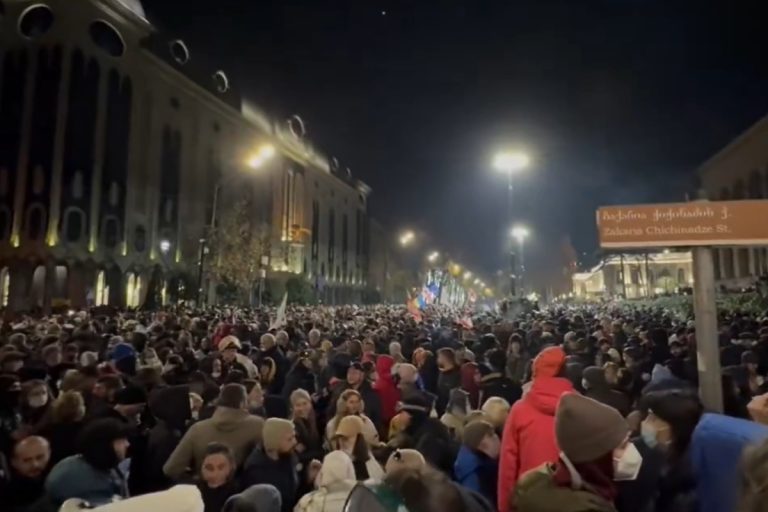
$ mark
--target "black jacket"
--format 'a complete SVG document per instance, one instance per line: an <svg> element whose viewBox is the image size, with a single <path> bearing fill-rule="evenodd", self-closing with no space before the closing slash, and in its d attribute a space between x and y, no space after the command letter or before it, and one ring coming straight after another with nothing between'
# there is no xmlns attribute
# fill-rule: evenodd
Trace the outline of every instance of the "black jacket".
<svg viewBox="0 0 768 512"><path fill-rule="evenodd" d="M265 452L262 445L256 447L247 460L245 464L242 480L243 487L247 488L257 484L269 484L274 486L280 493L282 497L282 512L291 512L301 496L300 489L301 476L297 470L299 463L298 457L294 454L284 456L277 460L272 460Z"/></svg>
<svg viewBox="0 0 768 512"><path fill-rule="evenodd" d="M285 380L285 384L282 391L282 395L287 401L290 397L291 393L297 389L303 389L311 395L316 393L316 381L314 373L300 362L297 362L288 374Z"/></svg>
<svg viewBox="0 0 768 512"><path fill-rule="evenodd" d="M144 466L142 470L147 477L143 479L145 492L156 492L170 488L174 483L163 473L163 466L178 445L185 432L191 417L189 390L188 386L176 386L159 389L152 394L149 401L150 412L157 418L157 423L149 433Z"/></svg>
<svg viewBox="0 0 768 512"><path fill-rule="evenodd" d="M519 384L504 376L501 372L496 373L491 373L483 377L480 384L480 406L490 397L499 397L504 398L511 406L522 397L522 388Z"/></svg>
<svg viewBox="0 0 768 512"><path fill-rule="evenodd" d="M428 463L450 476L453 476L453 466L458 452L459 446L452 438L446 426L436 419L425 415L413 414L410 424L405 433L408 439L407 446L420 452Z"/></svg>
<svg viewBox="0 0 768 512"><path fill-rule="evenodd" d="M289 370L290 364L288 360L279 347L275 346L270 349L262 352L259 355L259 359L270 358L275 362L275 374L272 380L268 385L267 391L271 394L278 395L282 393L286 377Z"/></svg>
<svg viewBox="0 0 768 512"><path fill-rule="evenodd" d="M585 396L616 409L622 416L626 417L631 411L631 402L629 397L624 393L611 389L606 383L605 386L594 386L590 385L590 388L585 391Z"/></svg>
<svg viewBox="0 0 768 512"><path fill-rule="evenodd" d="M63 459L67 457L78 453L76 440L83 426L83 422L69 422L65 423L55 423L50 425L41 431L40 435L48 440L50 444L51 454L50 463L51 467Z"/></svg>
<svg viewBox="0 0 768 512"><path fill-rule="evenodd" d="M437 402L436 407L438 415L442 416L445 412L446 407L452 390L461 387L461 369L457 366L450 370L440 372L438 377L437 386Z"/></svg>
<svg viewBox="0 0 768 512"><path fill-rule="evenodd" d="M618 494L615 503L618 512L654 512L655 503L659 485L659 477L663 463L663 457L661 452L649 448L639 437L631 440L643 458L639 473L636 479L632 481L621 481L616 483Z"/></svg>

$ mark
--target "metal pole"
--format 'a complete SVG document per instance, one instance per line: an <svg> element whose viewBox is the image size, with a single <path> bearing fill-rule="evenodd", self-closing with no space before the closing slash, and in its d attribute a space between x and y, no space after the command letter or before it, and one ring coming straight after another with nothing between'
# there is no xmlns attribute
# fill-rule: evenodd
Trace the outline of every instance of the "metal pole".
<svg viewBox="0 0 768 512"><path fill-rule="evenodd" d="M514 240L511 241L510 248L510 291L511 297L515 297L517 294L517 289L516 264ZM507 207L508 221L509 221L508 228L510 230L514 220L513 217L513 189L512 172L511 170L507 172L508 182Z"/></svg>
<svg viewBox="0 0 768 512"><path fill-rule="evenodd" d="M520 293L523 295L525 294L525 290L524 277L525 272L524 253L524 237L520 237L519 242L519 268L520 270L518 280Z"/></svg>
<svg viewBox="0 0 768 512"><path fill-rule="evenodd" d="M708 410L719 413L723 412L723 400L721 379L720 354L717 331L717 318L714 264L712 249L708 247L695 247L693 251L694 289L694 309L700 396L704 405Z"/></svg>
<svg viewBox="0 0 768 512"><path fill-rule="evenodd" d="M204 267L205 263L205 257L208 246L208 239L213 235L217 218L217 210L222 181L218 180L214 188L213 194L212 209L210 222L206 230L205 236L201 239L201 243L198 280L198 304L202 305L203 287L203 282L205 271Z"/></svg>

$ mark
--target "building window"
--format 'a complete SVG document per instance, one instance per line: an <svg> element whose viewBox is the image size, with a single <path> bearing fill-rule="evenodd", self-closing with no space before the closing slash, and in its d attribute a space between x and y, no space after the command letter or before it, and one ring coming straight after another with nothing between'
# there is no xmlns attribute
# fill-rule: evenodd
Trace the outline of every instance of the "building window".
<svg viewBox="0 0 768 512"><path fill-rule="evenodd" d="M54 22L54 16L52 11L48 6L41 4L37 4L31 6L24 10L19 19L18 29L23 36L29 39L35 39L40 37L49 31Z"/></svg>
<svg viewBox="0 0 768 512"><path fill-rule="evenodd" d="M108 305L109 301L109 287L107 284L105 271L100 270L97 275L95 292L94 299L94 305L99 306Z"/></svg>
<svg viewBox="0 0 768 512"><path fill-rule="evenodd" d="M45 208L40 204L33 204L28 207L26 217L26 223L25 230L26 238L31 241L37 241L42 239L45 230L46 218Z"/></svg>
<svg viewBox="0 0 768 512"><path fill-rule="evenodd" d="M130 308L136 308L140 306L140 302L143 282L142 277L130 271L127 276L126 287L126 306Z"/></svg>
<svg viewBox="0 0 768 512"><path fill-rule="evenodd" d="M9 236L11 227L11 213L9 207L2 206L0 209L0 240L7 240Z"/></svg>
<svg viewBox="0 0 768 512"><path fill-rule="evenodd" d="M134 233L134 249L140 253L146 251L146 229L140 225L135 228Z"/></svg>
<svg viewBox="0 0 768 512"><path fill-rule="evenodd" d="M119 220L114 216L107 216L102 221L102 240L106 249L114 249L120 241L120 233Z"/></svg>
<svg viewBox="0 0 768 512"><path fill-rule="evenodd" d="M171 56L178 64L183 65L187 63L190 59L190 54L189 50L184 41L178 39L171 42L169 46Z"/></svg>
<svg viewBox="0 0 768 512"><path fill-rule="evenodd" d="M330 264L333 264L335 253L335 212L332 207L329 212L329 225L328 248L328 260Z"/></svg>
<svg viewBox="0 0 768 512"><path fill-rule="evenodd" d="M78 208L71 207L65 211L62 229L66 241L70 243L76 243L83 239L85 233L86 217L84 212Z"/></svg>
<svg viewBox="0 0 768 512"><path fill-rule="evenodd" d="M677 279L679 284L682 285L687 284L686 281L685 270L681 268L677 270Z"/></svg>

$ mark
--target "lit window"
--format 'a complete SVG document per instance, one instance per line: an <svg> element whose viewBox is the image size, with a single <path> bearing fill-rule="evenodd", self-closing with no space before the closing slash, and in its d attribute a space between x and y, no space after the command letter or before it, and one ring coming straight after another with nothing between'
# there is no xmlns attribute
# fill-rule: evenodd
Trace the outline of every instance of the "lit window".
<svg viewBox="0 0 768 512"><path fill-rule="evenodd" d="M106 276L103 270L97 274L96 290L95 297L95 305L98 306L108 305L109 299L109 287L106 283Z"/></svg>
<svg viewBox="0 0 768 512"><path fill-rule="evenodd" d="M6 307L9 301L10 279L9 269L6 267L0 271L0 307Z"/></svg>

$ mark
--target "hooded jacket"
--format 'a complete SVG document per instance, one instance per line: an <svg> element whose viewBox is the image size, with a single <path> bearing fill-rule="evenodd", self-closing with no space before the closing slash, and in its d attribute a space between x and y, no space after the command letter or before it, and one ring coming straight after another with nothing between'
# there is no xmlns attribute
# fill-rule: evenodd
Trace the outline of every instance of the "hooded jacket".
<svg viewBox="0 0 768 512"><path fill-rule="evenodd" d="M328 454L324 459L318 479L318 490L303 496L296 507L296 512L343 512L345 504L350 493L357 483L355 476L355 471L352 461L346 453L337 450Z"/></svg>
<svg viewBox="0 0 768 512"><path fill-rule="evenodd" d="M457 482L475 492L479 493L491 502L495 503L497 500L496 484L498 477L498 461L493 459L482 453L476 451L465 445L461 446L454 467L454 475Z"/></svg>
<svg viewBox="0 0 768 512"><path fill-rule="evenodd" d="M90 464L80 455L76 455L64 459L53 468L47 478L45 484L46 493L56 505L72 498L79 498L88 502L93 505L100 505L111 502L115 496L122 498L128 497L127 483L122 474L116 469L106 472L97 469Z"/></svg>
<svg viewBox="0 0 768 512"><path fill-rule="evenodd" d="M218 407L211 418L194 424L186 433L163 467L163 471L169 478L177 480L183 476L188 469L198 472L202 463L207 446L212 442L220 442L228 445L233 451L237 465L240 466L256 445L261 442L264 420L243 410L224 407Z"/></svg>
<svg viewBox="0 0 768 512"><path fill-rule="evenodd" d="M499 510L505 511L511 510L509 499L519 478L528 471L548 462L557 460L559 451L555 437L554 422L557 405L562 394L575 391L572 384L568 379L557 377L539 377L534 380L530 390L524 397L513 405L504 427L500 456L498 488L498 498Z"/></svg>
<svg viewBox="0 0 768 512"><path fill-rule="evenodd" d="M374 390L378 395L381 406L381 418L384 425L388 425L391 420L396 414L396 408L401 396L393 377L392 373L392 369L395 363L391 356L381 355L376 362L376 368L377 378L373 385Z"/></svg>
<svg viewBox="0 0 768 512"><path fill-rule="evenodd" d="M694 432L690 448L691 452L691 463L696 470L697 490L699 506L699 512L720 512L734 510L738 493L737 471L724 471L724 468L738 468L745 445L759 443L768 437L768 428L755 422L714 414L705 414L699 422Z"/></svg>

